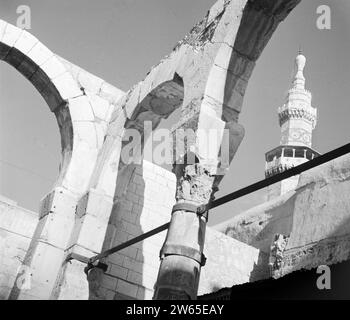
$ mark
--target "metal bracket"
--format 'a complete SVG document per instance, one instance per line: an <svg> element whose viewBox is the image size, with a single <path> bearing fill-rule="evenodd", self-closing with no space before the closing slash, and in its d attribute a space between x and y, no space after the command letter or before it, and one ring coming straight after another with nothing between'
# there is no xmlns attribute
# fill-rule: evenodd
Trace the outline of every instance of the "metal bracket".
<svg viewBox="0 0 350 320"><path fill-rule="evenodd" d="M103 272L106 272L108 268L108 265L104 263L100 262L99 262L96 264L95 264L88 262L87 266L84 269L85 274L88 275L90 270L94 268L98 268L103 270Z"/></svg>
<svg viewBox="0 0 350 320"><path fill-rule="evenodd" d="M178 211L186 211L195 213L199 216L203 216L208 222L208 212L207 205L203 205L199 206L192 204L194 203L186 202L181 202L179 203L178 203L173 206L172 213Z"/></svg>
<svg viewBox="0 0 350 320"><path fill-rule="evenodd" d="M161 259L166 256L169 255L180 255L194 260L199 263L201 267L205 266L206 262L206 258L204 254L200 252L200 251L190 247L181 245L173 245L165 244L161 250L160 253L160 257Z"/></svg>
<svg viewBox="0 0 350 320"><path fill-rule="evenodd" d="M71 261L72 260L76 260L83 263L88 263L89 259L86 257L79 254L72 252L74 253L69 253L63 263L64 264Z"/></svg>
<svg viewBox="0 0 350 320"><path fill-rule="evenodd" d="M209 217L209 212L208 205L204 205L206 204L199 206L197 209L197 215L202 216L206 219L207 222Z"/></svg>
<svg viewBox="0 0 350 320"><path fill-rule="evenodd" d="M64 264L71 261L72 260L76 260L83 263L87 264L88 265L84 268L84 272L88 275L88 272L93 268L99 268L106 272L108 268L108 265L101 262L99 262L95 264L91 263L89 258L86 257L76 253L69 253L63 263Z"/></svg>
<svg viewBox="0 0 350 320"><path fill-rule="evenodd" d="M179 203L178 203L173 206L172 213L178 211L186 211L190 212L197 213L197 210L198 206L193 204L194 203L186 202L181 202Z"/></svg>

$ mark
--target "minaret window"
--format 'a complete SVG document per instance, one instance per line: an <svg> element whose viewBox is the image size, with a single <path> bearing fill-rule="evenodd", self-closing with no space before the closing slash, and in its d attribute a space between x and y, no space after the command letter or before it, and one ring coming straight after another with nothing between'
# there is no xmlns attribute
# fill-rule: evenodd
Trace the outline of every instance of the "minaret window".
<svg viewBox="0 0 350 320"><path fill-rule="evenodd" d="M293 149L289 148L285 148L284 151L284 157L293 157Z"/></svg>
<svg viewBox="0 0 350 320"><path fill-rule="evenodd" d="M296 149L295 152L295 157L298 158L305 158L305 150L303 149Z"/></svg>
<svg viewBox="0 0 350 320"><path fill-rule="evenodd" d="M310 150L309 149L306 153L306 157L308 160L312 160L313 158L313 152Z"/></svg>

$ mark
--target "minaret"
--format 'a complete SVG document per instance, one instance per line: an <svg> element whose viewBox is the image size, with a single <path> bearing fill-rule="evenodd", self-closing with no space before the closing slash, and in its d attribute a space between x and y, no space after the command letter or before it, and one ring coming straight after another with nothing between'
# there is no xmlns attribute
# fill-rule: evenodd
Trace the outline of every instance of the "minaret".
<svg viewBox="0 0 350 320"><path fill-rule="evenodd" d="M265 177L267 178L313 159L320 154L312 149L312 132L316 126L317 114L317 109L311 106L312 97L311 93L305 89L305 83L304 70L306 62L305 56L299 51L299 53L295 60L296 72L293 82L292 87L288 92L284 105L278 108L279 123L281 128L281 135L280 146L270 151L265 154L266 162ZM295 176L268 187L268 200L279 196L297 187L299 176Z"/></svg>

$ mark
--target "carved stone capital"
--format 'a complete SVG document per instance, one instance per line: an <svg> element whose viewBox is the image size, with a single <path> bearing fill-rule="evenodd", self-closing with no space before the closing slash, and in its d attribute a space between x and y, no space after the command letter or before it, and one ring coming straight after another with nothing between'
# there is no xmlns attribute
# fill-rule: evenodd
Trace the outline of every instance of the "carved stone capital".
<svg viewBox="0 0 350 320"><path fill-rule="evenodd" d="M213 195L213 191L217 191L217 188L213 186L215 176L213 173L213 168L208 166L203 165L199 163L192 164L178 164L174 166L174 172L177 178L177 185L176 198L178 202L186 201L187 202L192 202L199 205L203 204L207 204L211 199Z"/></svg>

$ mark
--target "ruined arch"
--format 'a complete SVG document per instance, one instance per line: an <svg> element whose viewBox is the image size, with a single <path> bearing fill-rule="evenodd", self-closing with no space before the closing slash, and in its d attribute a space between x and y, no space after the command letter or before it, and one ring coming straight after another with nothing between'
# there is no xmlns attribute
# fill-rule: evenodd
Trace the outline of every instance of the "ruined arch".
<svg viewBox="0 0 350 320"><path fill-rule="evenodd" d="M96 145L89 146L89 140L91 135L86 129L79 125L80 121L90 120L91 106L87 98L63 63L60 58L51 51L35 37L28 32L10 24L0 19L0 60L9 64L29 80L45 100L51 112L55 114L60 132L61 140L61 160L58 177L53 187L63 187L77 194L83 194L87 187L89 178L86 171L91 169L81 165L81 156L97 157Z"/></svg>
<svg viewBox="0 0 350 320"><path fill-rule="evenodd" d="M184 99L184 80L176 72L172 75L171 79L163 82L158 85L152 90L140 101L130 117L125 123L125 129L132 128L138 129L143 137L145 133L143 130L144 122L148 121L152 123L152 130L156 129L162 119L168 118L174 111L182 106ZM143 140L147 140L146 136Z"/></svg>
<svg viewBox="0 0 350 320"><path fill-rule="evenodd" d="M173 79L175 74L182 78L184 91L179 128L190 128L197 132L199 129L206 130L213 128L229 129L229 163L232 159L244 136L244 128L238 122L246 89L257 60L276 29L300 0L244 0L230 1L218 0L203 20L197 24L185 38L176 46L174 50L149 72L144 80L137 84L120 100L109 125L109 145L106 145L110 152L104 159L103 168L97 185L114 190L118 171L120 154L121 143L124 128L140 128L143 120L152 120L154 129L159 122L159 116L145 104L155 89ZM198 162L189 169L191 173L182 178L183 170L178 170L176 201L193 202L199 205L208 203L213 196L225 172L218 174L218 156L207 158L195 140L193 145ZM168 235L172 234L173 238L166 238L169 243L181 244L202 253L205 238L200 236L192 243L186 243L183 236L176 236L176 230L181 230L183 225L193 225L192 233L204 235L205 222L194 214L182 215L180 208L173 212ZM168 271L172 270L171 265L180 265L181 257L170 254L162 260L162 265L169 265L160 268L166 275L162 279L176 282ZM187 265L183 259L184 275L187 283L197 283L200 267L195 262ZM166 290L162 292L156 290L155 296L161 299L167 296ZM185 293L192 298L196 297L196 287ZM159 288L169 287L169 283L162 283ZM179 264L171 263L171 259L176 259ZM198 190L198 195L187 190ZM118 142L113 144L113 135ZM199 183L201 187L191 188ZM195 239L189 234L189 239ZM114 166L114 173L110 170ZM193 269L198 271L193 274Z"/></svg>
<svg viewBox="0 0 350 320"><path fill-rule="evenodd" d="M144 121L148 121L152 122L152 131L158 126L161 120L167 118L177 109L183 105L185 91L183 79L175 72L170 72L166 78L160 78L159 83L153 82L149 90L144 92L143 96L141 92L138 97L134 96L136 90L131 90L124 95L117 103L110 120L103 146L99 153L99 157L91 181L90 187L101 190L110 197L114 197L118 171L121 171L124 166L120 161L120 155L123 145L123 141L125 129L135 129L139 131L143 141L148 138L144 136L143 125ZM133 101L136 98L138 102L135 109L128 109L128 102ZM143 151L143 142L140 149Z"/></svg>
<svg viewBox="0 0 350 320"><path fill-rule="evenodd" d="M126 117L126 107L120 108L120 104L116 108L109 124L109 129L106 137L104 146L100 153L100 157L96 171L94 175L92 188L102 192L112 198L113 204L108 216L108 226L104 235L103 242L102 251L109 249L112 241L117 241L124 236L123 231L117 228L116 239L113 235L114 223L120 220L125 213L124 206L124 200L128 196L128 192L132 186L132 180L136 177L140 178L138 187L138 191L145 194L146 190L145 180L143 177L144 165L151 165L143 163L143 153L145 144L149 137L144 130L144 122L147 121L151 124L152 131L156 129L162 120L168 118L173 112L181 107L183 103L184 93L184 83L182 78L176 73L169 75L169 79L158 84L143 97L130 118ZM121 149L130 142L125 139L125 130L130 129L136 130L140 135L141 140L137 144L141 151L140 157L138 162L124 163L120 154ZM104 275L100 274L100 278L95 278L92 272L92 276L88 278L89 284L89 299L95 299L104 294L100 290L100 285ZM134 211L135 219L133 223L133 232L140 234L148 230L141 218L142 212ZM144 246L141 242L138 247L138 255L141 260L145 258ZM130 94L133 91L129 91L120 102L130 99ZM136 269L135 273L142 275L141 278L144 279L143 269ZM144 201L140 201L138 208L142 208L146 205ZM133 210L140 210L136 208Z"/></svg>
<svg viewBox="0 0 350 320"><path fill-rule="evenodd" d="M130 89L117 103L110 121L104 145L100 152L98 162L92 178L91 187L100 189L108 195L113 197L118 168L124 128L140 127L140 121L151 119L154 129L158 124L161 116L148 107L155 92L164 85L181 81L182 91L177 93L182 100L181 117L178 127L192 127L195 131L199 128L206 130L214 126L228 129L230 136L229 160L231 161L244 136L244 128L238 122L248 82L255 66L256 62L278 26L288 15L301 0L256 1L252 0L227 1L219 0L212 7L202 21L197 24L184 39L177 44L172 52L157 65L152 68L145 78ZM199 148L197 148L196 155L199 159L204 159ZM215 184L219 183L224 175L219 175L216 180ZM160 108L157 113L163 113Z"/></svg>

